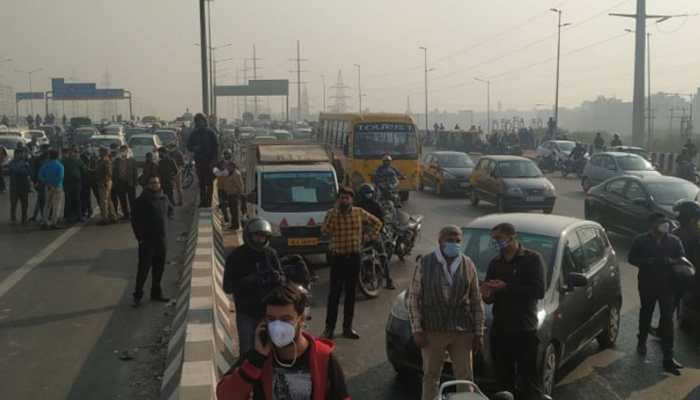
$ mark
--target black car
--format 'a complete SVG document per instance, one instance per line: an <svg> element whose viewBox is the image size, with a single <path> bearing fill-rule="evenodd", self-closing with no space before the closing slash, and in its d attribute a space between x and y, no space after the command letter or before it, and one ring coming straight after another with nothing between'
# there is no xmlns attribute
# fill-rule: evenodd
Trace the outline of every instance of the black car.
<svg viewBox="0 0 700 400"><path fill-rule="evenodd" d="M696 200L700 192L700 188L690 182L676 177L666 176L624 176L610 179L590 189L586 196L585 203L585 217L600 223L608 229L621 233L633 235L646 231L648 227L648 217L653 213L662 213L672 220L676 218L672 208L679 200Z"/></svg>
<svg viewBox="0 0 700 400"><path fill-rule="evenodd" d="M470 185L471 205L476 207L482 199L494 203L499 213L512 211L541 210L548 214L552 213L556 199L556 191L554 186L542 173L534 161L523 157L515 156L483 156L470 176Z"/></svg>
<svg viewBox="0 0 700 400"><path fill-rule="evenodd" d="M419 184L419 189L422 190L426 187L431 187L437 195L449 193L466 193L469 183L469 179L474 167L474 163L468 154L462 152L448 151L437 151L426 154L423 158L421 164L421 170Z"/></svg>
<svg viewBox="0 0 700 400"><path fill-rule="evenodd" d="M618 336L622 301L620 274L615 254L604 229L596 222L561 216L515 213L511 214L494 214L476 219L463 229L465 252L475 263L480 280L484 279L489 263L499 253L490 236L490 229L499 223L508 222L514 224L518 232L518 237L523 246L541 254L547 273L545 298L538 303L538 335L540 342L538 353L538 368L545 391L550 394L555 383L555 372L595 338L602 347L613 346ZM404 291L396 299L392 307L386 328L386 351L389 360L399 375L413 377L422 370L422 362L420 352L416 346L411 333ZM485 346L483 351L475 355L475 377L478 384L487 388L492 387L495 379L488 339L488 331L492 322L492 306L485 306L486 318ZM445 374L449 380L449 362Z"/></svg>

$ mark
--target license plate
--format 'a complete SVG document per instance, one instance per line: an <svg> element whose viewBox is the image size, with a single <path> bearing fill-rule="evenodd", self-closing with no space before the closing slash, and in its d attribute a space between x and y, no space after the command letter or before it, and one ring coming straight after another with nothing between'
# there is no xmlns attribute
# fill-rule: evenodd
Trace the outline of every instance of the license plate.
<svg viewBox="0 0 700 400"><path fill-rule="evenodd" d="M461 188L465 188L469 186L469 183L467 182L462 182L464 183L460 183L459 185Z"/></svg>
<svg viewBox="0 0 700 400"><path fill-rule="evenodd" d="M314 246L319 244L319 239L317 238L289 238L288 241L288 246Z"/></svg>
<svg viewBox="0 0 700 400"><path fill-rule="evenodd" d="M526 199L527 202L540 202L544 201L544 197L540 196L527 196Z"/></svg>

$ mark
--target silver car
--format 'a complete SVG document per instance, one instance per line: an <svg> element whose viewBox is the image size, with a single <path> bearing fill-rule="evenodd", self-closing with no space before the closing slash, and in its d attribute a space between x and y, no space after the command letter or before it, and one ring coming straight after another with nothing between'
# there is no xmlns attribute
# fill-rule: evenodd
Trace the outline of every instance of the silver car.
<svg viewBox="0 0 700 400"><path fill-rule="evenodd" d="M581 184L584 191L587 192L590 188L603 182L608 179L619 176L626 175L631 175L640 177L649 176L657 176L661 175L650 162L638 155L629 153L619 152L604 152L594 154L587 163L583 171Z"/></svg>

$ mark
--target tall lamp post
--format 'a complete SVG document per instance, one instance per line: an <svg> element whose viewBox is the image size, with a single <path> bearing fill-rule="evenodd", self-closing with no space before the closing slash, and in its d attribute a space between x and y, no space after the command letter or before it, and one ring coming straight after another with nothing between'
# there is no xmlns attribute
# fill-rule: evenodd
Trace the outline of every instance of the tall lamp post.
<svg viewBox="0 0 700 400"><path fill-rule="evenodd" d="M207 49L208 47L207 30L206 9L205 4L206 0L199 0L200 31L201 51L201 69L202 91L202 113L209 114L210 99L209 86L209 78Z"/></svg>
<svg viewBox="0 0 700 400"><path fill-rule="evenodd" d="M43 68L39 68L32 70L28 71L20 70L14 70L19 73L24 73L28 75L28 81L30 96L30 113L33 117L34 116L33 107L33 95L30 93L33 93L32 84L32 74L43 70Z"/></svg>
<svg viewBox="0 0 700 400"><path fill-rule="evenodd" d="M323 108L323 112L326 112L326 85L325 76L323 73L321 76L323 88L323 103L322 101Z"/></svg>
<svg viewBox="0 0 700 400"><path fill-rule="evenodd" d="M357 64L353 65L357 68L358 74L358 92L359 110L360 115L362 112L362 99L361 78L361 65Z"/></svg>
<svg viewBox="0 0 700 400"><path fill-rule="evenodd" d="M222 45L218 46L209 46L209 51L211 55L210 59L209 78L209 82L208 87L210 96L209 97L210 101L209 107L212 114L216 114L216 110L215 77L216 73L215 69L216 59L216 51L224 48L231 47L232 43ZM194 46L199 46L201 45L195 42Z"/></svg>
<svg viewBox="0 0 700 400"><path fill-rule="evenodd" d="M559 93L560 71L561 30L561 28L571 25L570 23L562 24L562 9L552 8L550 10L558 14L557 33L557 58L556 73L555 92L554 115L554 123L555 133L558 129L559 99Z"/></svg>
<svg viewBox="0 0 700 400"><path fill-rule="evenodd" d="M428 76L427 53L427 47L421 46L418 48L424 51L424 75L425 87L424 91L425 99L425 132L427 136L429 129L428 105Z"/></svg>
<svg viewBox="0 0 700 400"><path fill-rule="evenodd" d="M487 135L491 135L491 126L490 105L490 89L491 81L478 78L474 78L476 81L481 82L486 84L487 90Z"/></svg>
<svg viewBox="0 0 700 400"><path fill-rule="evenodd" d="M651 56L650 47L651 33L646 32L646 45L647 69L646 73L647 85L647 150L651 152L651 144L653 133L653 116L652 107L651 84ZM635 29L625 29L626 32L631 33L636 33Z"/></svg>

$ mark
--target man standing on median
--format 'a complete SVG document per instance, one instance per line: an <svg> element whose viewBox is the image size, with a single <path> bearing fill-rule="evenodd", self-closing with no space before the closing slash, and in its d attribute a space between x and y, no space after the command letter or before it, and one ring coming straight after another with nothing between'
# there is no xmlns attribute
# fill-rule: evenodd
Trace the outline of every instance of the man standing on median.
<svg viewBox="0 0 700 400"><path fill-rule="evenodd" d="M327 212L322 228L322 233L328 236L330 240L328 258L330 266L330 290L327 303L326 327L323 336L328 339L333 339L341 294L345 291L343 330L343 336L352 339L359 339L359 335L352 327L354 313L356 288L358 283L360 263L360 254L363 243L378 238L382 225L381 221L361 208L353 206L354 191L348 187L343 187L339 191L336 207Z"/></svg>
<svg viewBox="0 0 700 400"><path fill-rule="evenodd" d="M131 220L134 233L138 242L138 269L135 288L133 295L133 307L139 307L143 294L143 287L147 279L150 269L152 273L152 280L150 296L152 301L163 302L169 302L168 298L164 296L161 286L161 281L164 270L167 252L166 247L167 237L166 232L167 216L170 205L162 190L159 178L155 176L150 178L142 193L136 200L132 211Z"/></svg>
<svg viewBox="0 0 700 400"><path fill-rule="evenodd" d="M412 331L416 345L421 349L423 364L422 400L434 400L437 396L446 352L449 353L456 379L473 381L473 353L478 352L483 344L484 314L476 268L471 259L462 254L462 232L457 226L449 225L440 230L438 248L428 255L424 256L416 267L408 293L408 307Z"/></svg>
<svg viewBox="0 0 700 400"><path fill-rule="evenodd" d="M221 380L217 386L216 395L218 400L329 400L351 400L347 390L343 371L333 353L334 344L330 341L313 337L302 329L305 321L304 309L308 301L305 295L291 283L272 290L264 300L264 318L257 322L254 337L254 349L244 354L237 363Z"/></svg>
<svg viewBox="0 0 700 400"><path fill-rule="evenodd" d="M42 165L38 175L39 181L46 187L46 202L43 214L44 219L42 226L45 229L59 229L58 225L62 212L62 206L64 194L63 189L64 171L64 167L58 159L58 151L54 150L49 150L49 160Z"/></svg>
<svg viewBox="0 0 700 400"><path fill-rule="evenodd" d="M284 283L284 274L276 251L270 247L272 228L269 222L260 218L254 218L248 222L243 231L244 244L236 249L227 257L224 270L223 287L225 293L232 294L236 310L236 323L238 332L239 348L239 354L244 355L254 347L256 327L265 314L265 307L262 300L271 290Z"/></svg>
<svg viewBox="0 0 700 400"><path fill-rule="evenodd" d="M218 140L215 132L207 126L207 119L203 114L199 113L194 116L195 129L190 135L187 145L188 150L193 153L200 192L200 208L205 207L210 207L213 193L213 177L212 169L218 157Z"/></svg>

